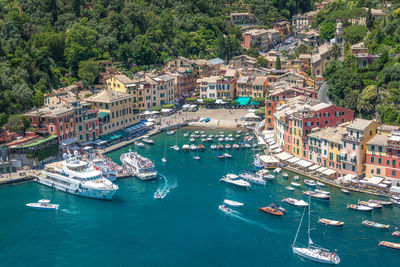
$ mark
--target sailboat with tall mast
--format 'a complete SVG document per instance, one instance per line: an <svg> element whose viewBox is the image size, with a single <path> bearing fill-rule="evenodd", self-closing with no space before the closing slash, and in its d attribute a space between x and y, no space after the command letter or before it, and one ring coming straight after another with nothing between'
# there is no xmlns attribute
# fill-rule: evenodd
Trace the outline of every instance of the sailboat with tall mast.
<svg viewBox="0 0 400 267"><path fill-rule="evenodd" d="M330 252L329 250L322 248L314 244L310 236L310 216L311 208L310 203L311 199L309 196L308 203L309 201L308 210L308 246L304 247L296 246L297 239L307 207L307 205L304 209L296 234L294 241L292 245L293 253L307 259L317 262L327 264L339 264L340 260L339 256L334 252Z"/></svg>

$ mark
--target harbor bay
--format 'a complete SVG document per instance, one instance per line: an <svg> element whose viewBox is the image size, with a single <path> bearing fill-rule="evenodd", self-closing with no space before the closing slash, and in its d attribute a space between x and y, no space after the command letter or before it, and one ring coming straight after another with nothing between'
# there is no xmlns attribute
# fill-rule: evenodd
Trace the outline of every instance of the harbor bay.
<svg viewBox="0 0 400 267"><path fill-rule="evenodd" d="M313 266L317 264L294 255L291 247L303 210L282 203L282 198L289 197L306 200L301 193L307 190L302 177L297 181L302 187L289 192L285 187L291 183L295 174L283 170L275 179L264 186L252 184L249 190L233 187L218 180L228 173L237 173L243 169L253 169L254 150L246 149L223 151L232 154L232 159L221 160L215 157L218 152L210 149L210 143L205 143L205 152L191 152L175 151L169 147L176 145L190 144L189 139L183 136L184 130L180 130L174 135L159 134L153 137L154 145L146 145L142 148L127 147L111 152L108 156L118 164L121 154L133 150L154 161L159 174L157 179L152 181L142 181L135 177L121 179L116 182L119 188L112 201L102 201L74 196L33 182L28 182L15 186L5 186L1 188L0 198L5 204L0 209L2 223L0 244L2 248L0 255L1 266L26 266L26 262L36 265L79 266L85 265L106 266L182 266L186 265L197 266L211 265L226 266L278 266ZM381 240L397 242L391 233L398 224L400 210L398 206L388 207L368 213L346 209L346 204L356 204L358 200L379 199L372 196L352 192L347 196L337 188L326 186L323 190L330 191L332 196L329 202L311 200L311 232L314 242L332 251L336 248L341 260L340 266L362 266L397 265L399 253L377 246ZM39 212L26 208L23 204L42 198L47 198L61 206L57 212ZM288 211L281 217L274 217L257 210L275 201ZM232 208L235 212L225 213L218 209L225 198L245 203L242 208ZM364 219L391 225L391 231L372 229L361 224ZM319 218L345 221L343 229L317 224ZM299 243L307 244L306 229L303 226L298 238ZM155 200L154 193L158 190L166 191L165 198ZM289 174L288 180L282 176L283 171ZM217 134L217 130L205 132L209 134ZM192 159L197 154L201 160ZM165 156L165 164L160 160Z"/></svg>

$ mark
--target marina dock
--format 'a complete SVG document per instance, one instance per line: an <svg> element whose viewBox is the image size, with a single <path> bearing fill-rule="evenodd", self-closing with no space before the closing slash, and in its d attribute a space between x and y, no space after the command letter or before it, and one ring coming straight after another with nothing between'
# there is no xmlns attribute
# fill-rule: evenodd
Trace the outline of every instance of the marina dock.
<svg viewBox="0 0 400 267"><path fill-rule="evenodd" d="M0 180L0 185L12 184L17 183L23 182L35 179L40 172L40 171L33 170L30 170L26 171L21 171L13 173L3 174L1 175Z"/></svg>

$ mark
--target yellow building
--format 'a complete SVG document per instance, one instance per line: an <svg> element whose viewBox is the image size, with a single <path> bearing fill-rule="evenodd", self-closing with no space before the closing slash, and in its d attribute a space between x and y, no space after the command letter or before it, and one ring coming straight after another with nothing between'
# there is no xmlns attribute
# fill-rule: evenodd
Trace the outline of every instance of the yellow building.
<svg viewBox="0 0 400 267"><path fill-rule="evenodd" d="M85 99L87 102L92 104L95 108L99 110L99 127L100 135L104 135L115 131L120 130L140 122L140 118L137 109L135 108L134 97L133 95L123 93L111 90L104 90L99 93Z"/></svg>
<svg viewBox="0 0 400 267"><path fill-rule="evenodd" d="M133 103L135 104L135 108L139 109L145 107L145 98L144 81L138 80L133 80L129 78L123 74L118 74L112 76L106 80L106 89L121 92L127 94L133 95Z"/></svg>

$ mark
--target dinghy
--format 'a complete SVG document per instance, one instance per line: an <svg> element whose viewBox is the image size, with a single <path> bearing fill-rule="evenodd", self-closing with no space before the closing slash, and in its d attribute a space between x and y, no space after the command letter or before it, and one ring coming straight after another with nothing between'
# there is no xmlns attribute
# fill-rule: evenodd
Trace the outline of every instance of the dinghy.
<svg viewBox="0 0 400 267"><path fill-rule="evenodd" d="M318 223L329 226L342 227L343 227L344 223L344 222L336 220L332 220L323 218L320 218L318 221Z"/></svg>

